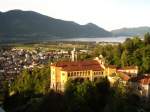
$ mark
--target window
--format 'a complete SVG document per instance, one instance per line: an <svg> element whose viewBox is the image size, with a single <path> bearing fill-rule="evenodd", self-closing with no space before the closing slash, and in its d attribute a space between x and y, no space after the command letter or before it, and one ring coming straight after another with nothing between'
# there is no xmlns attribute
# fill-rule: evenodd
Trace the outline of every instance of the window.
<svg viewBox="0 0 150 112"><path fill-rule="evenodd" d="M69 71L68 76L70 76L70 72Z"/></svg>
<svg viewBox="0 0 150 112"><path fill-rule="evenodd" d="M87 70L85 73L85 76L87 76Z"/></svg>
<svg viewBox="0 0 150 112"><path fill-rule="evenodd" d="M73 72L74 76L76 76L76 72Z"/></svg>
<svg viewBox="0 0 150 112"><path fill-rule="evenodd" d="M82 74L82 72L80 72L80 77Z"/></svg>
<svg viewBox="0 0 150 112"><path fill-rule="evenodd" d="M71 72L71 76L73 76L73 72Z"/></svg>

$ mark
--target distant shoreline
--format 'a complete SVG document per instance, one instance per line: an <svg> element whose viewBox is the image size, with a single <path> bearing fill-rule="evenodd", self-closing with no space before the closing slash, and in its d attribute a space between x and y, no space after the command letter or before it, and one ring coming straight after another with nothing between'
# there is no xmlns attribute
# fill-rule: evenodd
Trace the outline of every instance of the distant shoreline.
<svg viewBox="0 0 150 112"><path fill-rule="evenodd" d="M36 38L37 37L31 38L8 38L10 39L6 38L8 39L2 38L0 38L0 44L5 44L3 45L8 44L21 44L36 43L42 43L57 42L97 42L95 43L100 42L107 42L105 43L110 42L117 42L121 43L125 41L126 38L131 38L133 37L129 37L125 36L127 37L123 36L125 37L102 37L86 38L83 37L79 38L80 37L76 38L61 38L51 39L45 38L41 39L41 37L39 38L40 37Z"/></svg>

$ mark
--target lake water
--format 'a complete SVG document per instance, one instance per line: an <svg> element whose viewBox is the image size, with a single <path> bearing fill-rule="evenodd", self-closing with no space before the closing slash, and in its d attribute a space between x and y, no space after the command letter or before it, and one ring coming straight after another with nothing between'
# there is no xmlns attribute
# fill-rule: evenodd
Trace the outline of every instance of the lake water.
<svg viewBox="0 0 150 112"><path fill-rule="evenodd" d="M88 38L85 37L84 39L83 37L79 38L80 37L76 38L62 38L64 39L60 38L62 39L57 38L53 38L53 39L49 37L44 38L43 36L43 38L41 37L25 38L14 38L10 37L6 38L0 38L0 44L3 43L25 43L38 42L42 42L57 41L80 41L95 42L121 42L121 43L123 42L128 38L130 37L125 37L125 36L123 37L104 37Z"/></svg>
<svg viewBox="0 0 150 112"><path fill-rule="evenodd" d="M130 37L97 37L95 38L75 38L67 39L69 38L64 39L66 38L62 39L56 39L56 41L89 41L102 42L121 42L122 43L123 42L128 38Z"/></svg>

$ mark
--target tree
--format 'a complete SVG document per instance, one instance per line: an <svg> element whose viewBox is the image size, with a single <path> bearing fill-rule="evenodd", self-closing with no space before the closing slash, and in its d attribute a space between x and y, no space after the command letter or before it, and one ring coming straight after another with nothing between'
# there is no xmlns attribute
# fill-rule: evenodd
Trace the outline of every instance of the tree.
<svg viewBox="0 0 150 112"><path fill-rule="evenodd" d="M125 51L126 50L129 52L133 52L134 48L134 44L132 39L131 38L127 38L123 44L124 44Z"/></svg>
<svg viewBox="0 0 150 112"><path fill-rule="evenodd" d="M120 62L122 51L122 47L120 43L118 46L114 47L113 54L115 55L113 57L114 65L117 65L119 68L121 65L121 60Z"/></svg>
<svg viewBox="0 0 150 112"><path fill-rule="evenodd" d="M144 37L144 41L145 45L149 45L150 43L150 33L149 32L145 34Z"/></svg>
<svg viewBox="0 0 150 112"><path fill-rule="evenodd" d="M144 47L143 52L143 61L142 59L143 63L142 65L143 69L144 74L145 73L149 73L150 71L150 45L146 45L148 46Z"/></svg>
<svg viewBox="0 0 150 112"><path fill-rule="evenodd" d="M143 51L142 49L136 49L138 50L134 51L133 55L134 59L133 57L134 63L134 65L139 66L141 66L142 63Z"/></svg>
<svg viewBox="0 0 150 112"><path fill-rule="evenodd" d="M132 41L133 41L134 50L135 50L139 48L143 47L143 43L141 39L140 38L136 36L137 37L133 37Z"/></svg>
<svg viewBox="0 0 150 112"><path fill-rule="evenodd" d="M50 81L50 71L49 67L44 67L42 68L34 68L32 71L27 69L23 70L23 73L22 71L21 75L18 76L10 88L10 91L13 91L21 93L21 92L32 91L35 93L39 94L40 93L45 94L47 91L48 93Z"/></svg>
<svg viewBox="0 0 150 112"><path fill-rule="evenodd" d="M126 50L124 51L123 52L121 56L121 63L122 67L123 67L128 65L127 55L128 55Z"/></svg>
<svg viewBox="0 0 150 112"><path fill-rule="evenodd" d="M92 56L90 54L86 53L83 53L78 55L78 60L86 60L91 58Z"/></svg>
<svg viewBox="0 0 150 112"><path fill-rule="evenodd" d="M143 66L142 64L143 68L143 72L146 73L150 73L150 60L149 62L150 58L150 57L143 57Z"/></svg>
<svg viewBox="0 0 150 112"><path fill-rule="evenodd" d="M98 45L97 44L93 50L93 54L96 58L97 57L101 54L102 48L102 46Z"/></svg>

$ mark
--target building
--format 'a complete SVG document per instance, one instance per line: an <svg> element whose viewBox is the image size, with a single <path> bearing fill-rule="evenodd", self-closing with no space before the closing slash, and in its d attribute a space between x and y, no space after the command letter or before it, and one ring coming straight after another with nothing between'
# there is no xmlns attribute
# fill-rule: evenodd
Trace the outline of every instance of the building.
<svg viewBox="0 0 150 112"><path fill-rule="evenodd" d="M71 61L77 61L77 52L75 48L71 51Z"/></svg>
<svg viewBox="0 0 150 112"><path fill-rule="evenodd" d="M93 81L98 79L99 78L104 76L104 67L103 69L101 60L99 60L95 59L97 60L93 60L77 61L60 61L55 63L51 65L51 88L57 91L64 91L65 83L70 79L74 79L81 78L85 80L89 80Z"/></svg>
<svg viewBox="0 0 150 112"><path fill-rule="evenodd" d="M112 65L110 65L106 66L102 57L98 58L93 59L95 60L76 61L60 61L53 64L51 64L51 89L53 89L57 91L64 91L65 85L67 81L67 80L72 79L83 78L81 79L94 81L97 80L99 78L106 76L108 76L108 78L112 84L116 81L118 81L118 80L122 82L126 85L129 79L133 77L137 76L138 72L138 67L131 67L117 68L116 66Z"/></svg>
<svg viewBox="0 0 150 112"><path fill-rule="evenodd" d="M129 73L121 72L117 71L117 67L113 65L110 65L106 67L105 70L104 74L106 74L112 86L116 81L118 81L126 86L127 83L130 78L131 78Z"/></svg>
<svg viewBox="0 0 150 112"><path fill-rule="evenodd" d="M107 74L109 76L120 73L124 73L127 74L131 77L136 77L139 71L137 66L126 66L122 68L118 68L114 65L108 65L106 66L105 64L105 74Z"/></svg>
<svg viewBox="0 0 150 112"><path fill-rule="evenodd" d="M127 66L123 68L117 68L117 72L127 73L128 74L132 77L136 77L139 71L138 68L138 66Z"/></svg>
<svg viewBox="0 0 150 112"><path fill-rule="evenodd" d="M117 71L117 67L114 65L110 65L106 66L105 64L105 74L108 76L112 76L116 75Z"/></svg>
<svg viewBox="0 0 150 112"><path fill-rule="evenodd" d="M75 47L71 52L71 61L61 61L51 64L51 86L50 84L51 89L53 89L57 91L64 91L65 86L66 82L70 79L74 79L81 78L85 80L89 80L94 81L101 77L108 76L108 78L112 84L116 81L119 80L121 80L125 85L130 78L131 77L137 76L138 72L138 67L131 67L117 68L116 66L112 65L105 65L105 61L102 55L99 56L99 58L97 57L93 60L77 61L77 53L75 49Z"/></svg>
<svg viewBox="0 0 150 112"><path fill-rule="evenodd" d="M130 74L125 73L121 72L117 72L117 76L119 77L119 81L126 86L127 85L129 80L131 79Z"/></svg>
<svg viewBox="0 0 150 112"><path fill-rule="evenodd" d="M133 88L136 93L141 96L146 97L150 97L150 76L143 76L145 75L142 76L134 77L129 80L129 84L131 88Z"/></svg>
<svg viewBox="0 0 150 112"><path fill-rule="evenodd" d="M130 78L135 77L137 76L138 72L138 67L134 66L129 66L121 68L117 68L115 65L109 65L105 66L104 74L108 76L108 78L112 85L117 81L118 81L122 83L126 86L127 84L130 79Z"/></svg>

